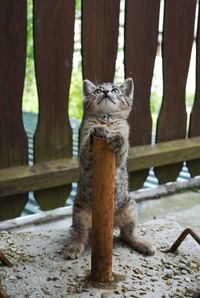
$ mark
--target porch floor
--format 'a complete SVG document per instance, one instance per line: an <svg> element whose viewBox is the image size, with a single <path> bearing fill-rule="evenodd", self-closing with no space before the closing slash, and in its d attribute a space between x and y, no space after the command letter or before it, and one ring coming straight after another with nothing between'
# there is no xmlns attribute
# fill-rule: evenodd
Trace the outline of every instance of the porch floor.
<svg viewBox="0 0 200 298"><path fill-rule="evenodd" d="M200 246L189 236L183 241L176 254L167 253L163 251L172 245L184 227L190 227L200 233L200 222L199 218L200 210L200 194L198 190L196 192L190 191L177 194L156 200L146 201L139 204L139 233L150 240L157 248L156 255L149 257L145 257L131 250L118 239L118 231L115 231L113 254L113 272L121 275L122 280L108 287L94 287L88 282L86 277L90 271L91 261L91 252L89 247L80 259L72 261L63 259L63 253L71 221L71 217L56 221L38 225L26 226L8 231L0 231L0 248L13 264L12 268L0 266L1 281L10 298L21 297L55 297L59 298L66 297L128 297L163 298L171 297L175 298L182 297L200 297Z"/></svg>
<svg viewBox="0 0 200 298"><path fill-rule="evenodd" d="M196 232L200 233L200 189L195 189L195 191L183 190L181 192L170 195L156 199L145 200L137 203L138 215L138 222L141 224L161 221L168 222L176 222L183 228L189 227L194 228ZM37 215L31 215L24 217L31 220L29 223L23 223L23 217L8 221L9 224L0 223L0 231L4 229L8 229L11 231L15 231L19 232L26 231L41 231L59 229L68 229L71 225L71 219L72 207L69 206L64 208L67 212L62 212L62 215L56 216L54 212L46 219L37 219ZM37 214L42 216L42 212ZM44 213L47 214L48 212Z"/></svg>
<svg viewBox="0 0 200 298"><path fill-rule="evenodd" d="M156 245L157 251L155 255L150 257L145 257L131 250L120 242L117 237L114 238L113 261L113 272L120 274L123 280L109 287L93 287L87 280L87 276L90 270L90 251L89 247L79 260L69 261L63 259L63 249L66 243L67 231L63 229L39 232L22 232L18 233L8 232L0 232L1 243L1 247L13 264L13 268L0 267L1 277L2 283L5 287L9 297L91 297L145 297L149 298L174 297L194 297L195 293L200 292L200 261L199 257L200 249L197 243L189 237L184 241L175 255L170 253L166 254L163 250L167 249L174 241L180 233L182 229L176 223L162 223L156 222L153 224L140 225L139 229L141 234L150 239Z"/></svg>

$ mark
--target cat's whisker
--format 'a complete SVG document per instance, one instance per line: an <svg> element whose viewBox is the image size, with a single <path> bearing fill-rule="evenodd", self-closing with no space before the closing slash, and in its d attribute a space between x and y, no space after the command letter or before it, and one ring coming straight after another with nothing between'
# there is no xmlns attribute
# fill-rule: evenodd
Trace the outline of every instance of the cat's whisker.
<svg viewBox="0 0 200 298"><path fill-rule="evenodd" d="M105 98L106 97L102 97L97 103L98 106Z"/></svg>
<svg viewBox="0 0 200 298"><path fill-rule="evenodd" d="M115 104L117 103L113 101L112 98L108 97L111 102Z"/></svg>

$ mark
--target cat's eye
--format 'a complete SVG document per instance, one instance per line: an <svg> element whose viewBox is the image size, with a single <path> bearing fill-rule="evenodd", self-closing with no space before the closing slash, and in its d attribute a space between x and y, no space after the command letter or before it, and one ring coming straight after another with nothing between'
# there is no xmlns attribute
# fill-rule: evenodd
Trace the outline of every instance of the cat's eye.
<svg viewBox="0 0 200 298"><path fill-rule="evenodd" d="M101 89L100 90L99 88L95 90L94 93L96 95L100 94L102 92Z"/></svg>
<svg viewBox="0 0 200 298"><path fill-rule="evenodd" d="M119 94L120 91L118 90L120 89L114 88L112 90L113 93Z"/></svg>

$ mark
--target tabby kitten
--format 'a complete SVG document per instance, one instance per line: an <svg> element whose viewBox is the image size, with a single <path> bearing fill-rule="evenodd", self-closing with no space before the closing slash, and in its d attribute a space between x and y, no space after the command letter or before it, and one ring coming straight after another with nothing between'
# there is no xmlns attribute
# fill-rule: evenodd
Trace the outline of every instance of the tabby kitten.
<svg viewBox="0 0 200 298"><path fill-rule="evenodd" d="M106 138L108 145L116 154L115 194L115 206L114 225L120 228L121 238L126 243L132 248L144 254L151 255L155 252L152 245L142 238L137 235L136 230L137 216L135 202L130 196L128 192L128 184L127 161L129 145L128 141L129 135L129 127L127 121L128 116L131 110L133 99L133 82L131 78L127 78L121 86L117 87L110 83L103 83L97 86L88 80L84 80L83 85L85 113L85 119L82 131L80 150L80 177L77 194L74 204L73 211L73 223L68 241L68 245L65 252L66 259L74 259L79 257L83 252L88 241L92 222L92 161L93 157L92 144L92 139L93 135Z"/></svg>

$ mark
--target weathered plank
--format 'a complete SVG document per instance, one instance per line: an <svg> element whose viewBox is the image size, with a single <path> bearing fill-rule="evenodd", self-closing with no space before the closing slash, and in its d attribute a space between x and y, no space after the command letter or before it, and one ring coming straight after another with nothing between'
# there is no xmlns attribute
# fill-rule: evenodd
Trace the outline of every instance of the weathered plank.
<svg viewBox="0 0 200 298"><path fill-rule="evenodd" d="M66 207L58 208L50 211L42 212L27 216L20 217L13 219L0 222L0 231L3 231L17 228L23 225L32 225L52 221L63 219L72 215L72 206L68 206ZM142 192L138 191L132 192L131 194L134 198L136 202L142 202L147 200L158 199L164 196L172 195L178 191L185 189L192 190L200 187L200 176L195 178L189 179L185 181L178 182L174 182L156 187L157 188L149 188Z"/></svg>
<svg viewBox="0 0 200 298"><path fill-rule="evenodd" d="M1 180L0 195L1 197L5 195L10 194L20 193L23 191L32 191L44 189L51 187L51 188L56 187L62 185L70 184L74 181L77 181L79 176L79 168L77 159L70 159L66 158L52 161L41 162L30 167L24 166L17 167L13 168L8 168L0 170L0 182Z"/></svg>
<svg viewBox="0 0 200 298"><path fill-rule="evenodd" d="M63 185L69 184L78 180L79 176L79 164L78 159L60 159L60 160L41 162L30 167L26 166L2 169L0 171L0 197L3 197L7 195L18 194L22 192L31 191ZM129 172L135 172L155 166L161 166L175 163L186 160L192 160L200 158L200 137L185 139L160 143L153 145L147 145L134 147L130 148L129 154L128 167Z"/></svg>
<svg viewBox="0 0 200 298"><path fill-rule="evenodd" d="M156 141L160 142L178 139L185 138L186 134L186 126L187 118L185 104L185 90L188 71L194 34L194 25L196 1L194 0L175 0L177 1L169 0L165 2L164 20L163 39L162 49L163 51L163 99L160 113L158 119ZM183 163L179 163L176 165L168 166L154 169L160 183L164 183L176 180L182 167Z"/></svg>
<svg viewBox="0 0 200 298"><path fill-rule="evenodd" d="M22 99L25 71L26 43L26 1L24 0L15 1L7 0L2 0L0 4L0 168L14 167L20 165L27 164L28 149L27 146L27 138L24 130L22 118ZM11 196L1 199L0 220L19 216L23 210L28 198L28 193L16 196Z"/></svg>
<svg viewBox="0 0 200 298"><path fill-rule="evenodd" d="M119 22L119 8L120 0L103 0L99 1L95 0L87 0L82 2L82 39L83 77L88 79L96 83L106 82L108 81L112 82L114 78L115 68L115 64L117 53L118 30Z"/></svg>
<svg viewBox="0 0 200 298"><path fill-rule="evenodd" d="M179 161L192 160L200 156L200 137L196 137L198 138L184 139L160 143L153 145L140 146L136 147L130 149L129 153L128 168L129 171L134 171L147 168L165 165L172 164L179 162Z"/></svg>
<svg viewBox="0 0 200 298"><path fill-rule="evenodd" d="M130 145L133 146L149 144L151 143L152 122L150 108L150 103L151 85L158 40L158 26L159 16L160 0L151 1L147 0L126 0L125 19L126 17L125 26L125 77L132 77L134 81L134 106L129 118L130 128ZM130 190L142 187L145 180L149 173L149 169L132 174L129 176L130 183Z"/></svg>
<svg viewBox="0 0 200 298"><path fill-rule="evenodd" d="M196 87L195 98L192 110L190 117L189 133L188 134L189 137L193 137L200 136L200 10L199 8L198 24L198 28L196 42ZM196 161L191 161L187 162L188 169L192 177L197 176L195 175L200 175L200 160L194 160Z"/></svg>
<svg viewBox="0 0 200 298"><path fill-rule="evenodd" d="M68 115L68 98L72 66L74 23L75 11L74 0L46 1L34 0L34 31L35 55L36 75L39 99L39 120L34 140L34 161L38 162L63 158L72 156L72 135ZM48 190L44 190L35 193L35 197L41 208L44 210L55 208L64 205L71 188L70 186L63 186L61 187Z"/></svg>

